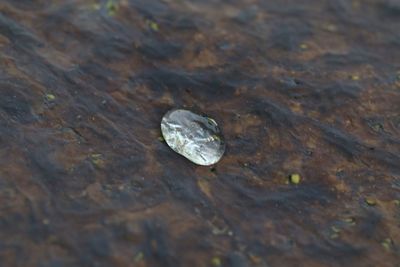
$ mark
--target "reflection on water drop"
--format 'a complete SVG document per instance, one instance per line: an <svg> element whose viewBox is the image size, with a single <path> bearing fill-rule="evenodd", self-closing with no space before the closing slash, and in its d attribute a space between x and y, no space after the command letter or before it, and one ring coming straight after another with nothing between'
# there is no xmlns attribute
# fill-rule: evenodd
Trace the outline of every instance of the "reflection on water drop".
<svg viewBox="0 0 400 267"><path fill-rule="evenodd" d="M180 154L196 164L206 166L214 164L220 160L225 150L225 143L217 124L213 119L195 114L187 110L179 109L167 112L162 119L161 126L161 130L164 138L168 145L176 152Z"/></svg>

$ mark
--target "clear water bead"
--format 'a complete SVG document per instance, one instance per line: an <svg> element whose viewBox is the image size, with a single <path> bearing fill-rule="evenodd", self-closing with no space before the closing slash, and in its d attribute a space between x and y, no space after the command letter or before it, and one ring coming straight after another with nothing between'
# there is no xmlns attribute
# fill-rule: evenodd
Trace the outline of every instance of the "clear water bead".
<svg viewBox="0 0 400 267"><path fill-rule="evenodd" d="M162 119L161 124L161 131L166 142L174 151L199 165L209 166L214 164L220 160L225 150L225 143L220 130L217 124L213 119L203 116L198 115L190 111L181 109L175 109L166 113Z"/></svg>

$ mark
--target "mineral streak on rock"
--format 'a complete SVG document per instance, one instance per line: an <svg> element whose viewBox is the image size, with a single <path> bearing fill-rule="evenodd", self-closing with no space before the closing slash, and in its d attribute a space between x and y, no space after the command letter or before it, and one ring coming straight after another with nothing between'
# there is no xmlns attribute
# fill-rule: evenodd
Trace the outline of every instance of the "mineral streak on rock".
<svg viewBox="0 0 400 267"><path fill-rule="evenodd" d="M217 163L221 158L225 150L225 143L220 130L217 124L213 119L203 116L198 115L190 111L181 109L176 109L166 113L163 118L161 124L161 130L164 138L167 143L173 150L196 164L207 166Z"/></svg>

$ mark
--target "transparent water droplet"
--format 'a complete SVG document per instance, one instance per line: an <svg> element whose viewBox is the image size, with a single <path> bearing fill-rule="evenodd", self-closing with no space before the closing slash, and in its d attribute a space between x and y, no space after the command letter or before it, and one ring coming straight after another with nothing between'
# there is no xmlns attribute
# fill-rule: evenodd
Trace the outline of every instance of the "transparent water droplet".
<svg viewBox="0 0 400 267"><path fill-rule="evenodd" d="M220 130L215 120L207 117L198 115L190 111L181 109L175 109L166 113L162 119L161 124L161 131L166 142L174 151L199 165L209 166L219 161L225 150L225 143Z"/></svg>

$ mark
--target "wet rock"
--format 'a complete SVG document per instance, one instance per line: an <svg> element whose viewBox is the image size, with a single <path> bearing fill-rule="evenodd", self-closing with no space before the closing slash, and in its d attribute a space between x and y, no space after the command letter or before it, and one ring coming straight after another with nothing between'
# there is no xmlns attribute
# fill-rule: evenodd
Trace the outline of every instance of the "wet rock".
<svg viewBox="0 0 400 267"><path fill-rule="evenodd" d="M36 118L32 112L31 103L24 94L19 93L22 87L14 85L10 86L8 83L0 82L1 91L0 106L0 113L3 112L9 119L14 120L21 123L27 123L31 122Z"/></svg>

